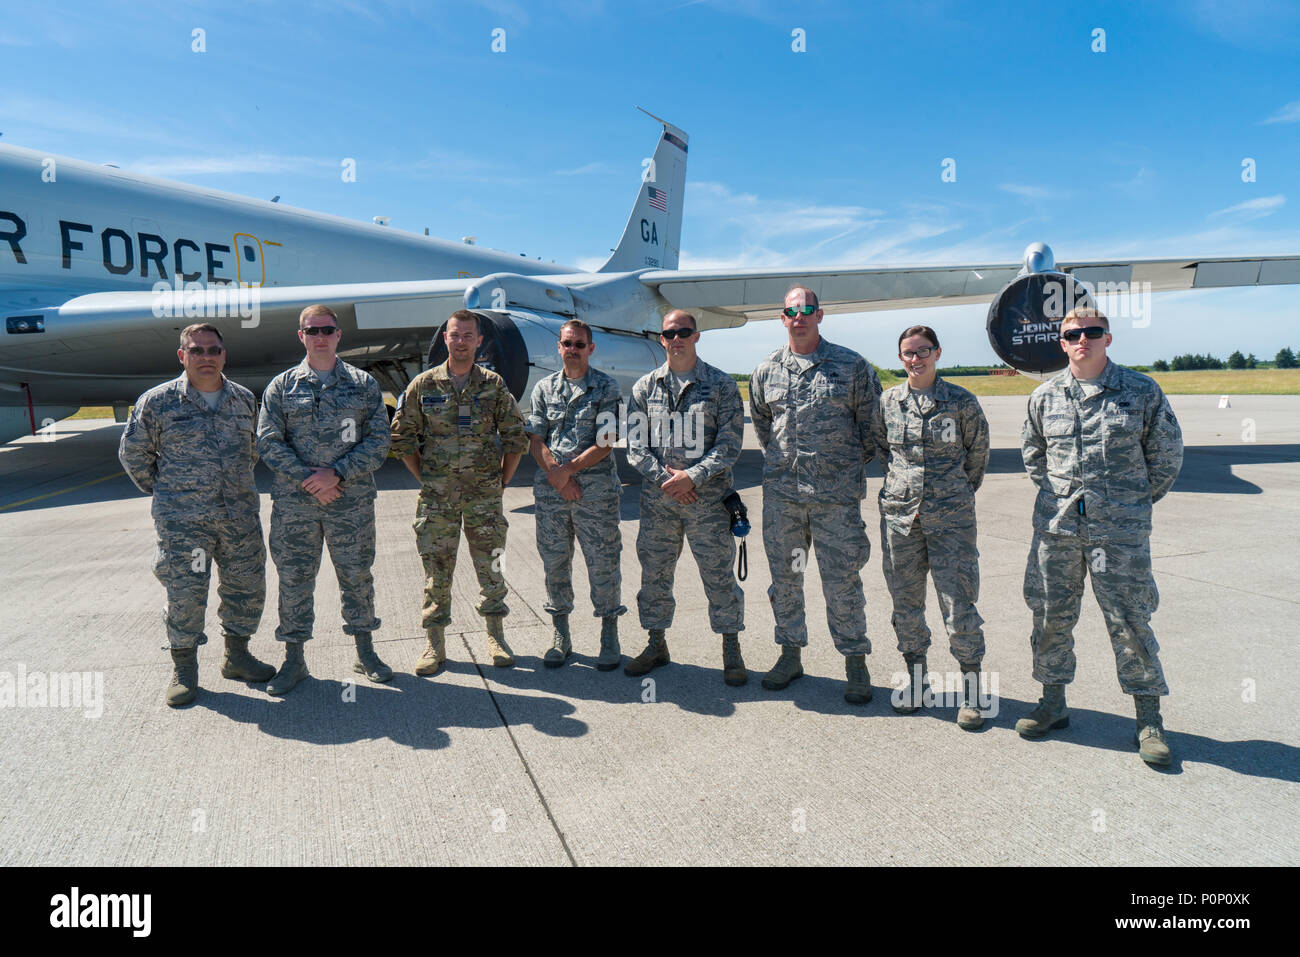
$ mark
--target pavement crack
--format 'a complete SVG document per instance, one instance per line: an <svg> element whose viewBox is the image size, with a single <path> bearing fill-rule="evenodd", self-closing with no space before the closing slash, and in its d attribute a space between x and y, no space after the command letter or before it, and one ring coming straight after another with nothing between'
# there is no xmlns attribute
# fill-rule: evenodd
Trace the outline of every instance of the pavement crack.
<svg viewBox="0 0 1300 957"><path fill-rule="evenodd" d="M504 713L499 700L491 686L483 667L475 655L466 634L462 633L461 638L480 677L525 772L568 859L571 866L578 867L577 862L557 821L550 806L509 722Z"/></svg>

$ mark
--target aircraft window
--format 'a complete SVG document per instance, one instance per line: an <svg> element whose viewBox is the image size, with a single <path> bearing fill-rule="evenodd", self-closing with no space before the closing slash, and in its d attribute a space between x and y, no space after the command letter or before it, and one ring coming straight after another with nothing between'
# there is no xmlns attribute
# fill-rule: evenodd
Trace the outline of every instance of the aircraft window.
<svg viewBox="0 0 1300 957"><path fill-rule="evenodd" d="M242 246L245 260L251 263L256 261L255 253L253 249L250 245L246 244Z"/></svg>

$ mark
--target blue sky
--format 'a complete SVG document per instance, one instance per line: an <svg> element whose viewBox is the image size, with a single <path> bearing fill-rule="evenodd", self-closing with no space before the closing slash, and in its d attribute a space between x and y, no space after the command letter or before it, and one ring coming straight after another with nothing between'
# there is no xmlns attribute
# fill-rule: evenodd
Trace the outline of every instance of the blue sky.
<svg viewBox="0 0 1300 957"><path fill-rule="evenodd" d="M388 214L394 227L450 239L473 234L484 245L585 267L598 265L621 231L658 129L634 105L663 116L691 134L681 268L1017 261L1029 241L1046 241L1060 259L1300 254L1300 66L1300 6L1259 0L1073 4L923 2L893 5L702 0L695 2L417 3L325 0L317 3L27 4L8 9L0 34L9 80L0 99L0 141L122 167L362 220ZM1225 355L1236 347L1270 359L1283 344L1300 348L1300 288L1157 295L1147 328L1118 328L1112 355L1131 364L1191 351ZM933 325L944 343L944 364L996 362L984 332L984 305L828 318L823 333L891 367L898 333L913 321ZM729 371L748 371L784 338L779 324L758 323L705 336L700 352ZM357 182L341 181L343 157L357 159ZM943 159L956 160L956 181L941 182ZM806 52L792 51L794 29L805 31ZM1245 158L1255 160L1255 182L1241 180ZM192 52L194 29L203 29L206 52ZM1105 52L1092 52L1096 28L1105 30ZM504 30L505 52L491 51L497 28Z"/></svg>

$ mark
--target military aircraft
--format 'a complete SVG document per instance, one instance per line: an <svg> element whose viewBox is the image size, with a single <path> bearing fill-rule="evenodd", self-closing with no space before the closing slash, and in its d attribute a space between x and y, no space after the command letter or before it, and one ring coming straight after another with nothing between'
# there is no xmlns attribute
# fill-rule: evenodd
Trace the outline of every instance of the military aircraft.
<svg viewBox="0 0 1300 957"><path fill-rule="evenodd" d="M209 321L221 327L228 351L227 375L256 391L303 355L294 331L301 308L317 301L334 307L344 331L340 356L368 371L395 395L421 370L446 355L437 331L451 312L465 307L478 313L486 336L480 357L503 376L517 398L525 397L538 379L558 369L558 328L577 316L595 329L595 365L618 379L625 395L638 377L665 361L656 337L663 314L676 307L692 310L704 330L779 317L785 292L796 281L814 289L828 314L991 301L988 328L994 351L1017 370L1040 375L1062 367L1066 359L1054 342L1063 307L1097 289L1158 291L1300 282L1300 257L1118 261L1057 264L1045 244L1031 244L1022 263L793 269L678 270L688 134L652 115L663 128L652 157L645 160L636 200L619 243L599 271L586 272L485 249L168 181L7 145L0 147L0 436L4 442L91 404L112 405L119 422L139 393L176 374L176 332L192 322Z"/></svg>

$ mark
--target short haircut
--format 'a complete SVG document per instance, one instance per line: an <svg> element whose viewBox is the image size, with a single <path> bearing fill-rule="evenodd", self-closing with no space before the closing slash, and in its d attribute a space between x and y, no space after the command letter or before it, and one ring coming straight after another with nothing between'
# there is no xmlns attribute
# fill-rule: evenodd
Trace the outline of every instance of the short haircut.
<svg viewBox="0 0 1300 957"><path fill-rule="evenodd" d="M698 331L698 324L695 316L691 313L683 309L673 309L663 317L661 324L662 331L662 322L666 322L669 318L675 315L681 316L690 320L692 328Z"/></svg>
<svg viewBox="0 0 1300 957"><path fill-rule="evenodd" d="M901 354L901 345L904 340L913 336L923 336L929 340L934 348L939 348L939 343L937 335L932 328L924 325L915 325L906 329L899 337L899 349Z"/></svg>
<svg viewBox="0 0 1300 957"><path fill-rule="evenodd" d="M1061 321L1060 328L1064 329L1067 324L1071 324L1083 326L1086 320L1094 321L1109 332L1109 322L1107 317L1099 310L1094 307L1076 307L1068 312Z"/></svg>
<svg viewBox="0 0 1300 957"><path fill-rule="evenodd" d="M179 343L179 348L185 349L187 341L191 341L196 333L203 332L208 332L216 335L220 343L224 346L224 341L221 333L217 327L208 323L200 323L187 326L180 332Z"/></svg>
<svg viewBox="0 0 1300 957"><path fill-rule="evenodd" d="M299 319L299 328L303 328L303 323L310 318L327 317L337 326L338 322L337 317L331 308L323 304L313 304L304 308L300 314Z"/></svg>
<svg viewBox="0 0 1300 957"><path fill-rule="evenodd" d="M581 320L577 319L571 319L562 324L560 331L561 335L565 329L574 329L582 331L586 338L588 344L592 343L594 339L590 326Z"/></svg>
<svg viewBox="0 0 1300 957"><path fill-rule="evenodd" d="M452 320L458 320L464 322L474 322L476 333L481 334L482 332L478 314L472 311L463 309L453 312L448 319L448 323Z"/></svg>
<svg viewBox="0 0 1300 957"><path fill-rule="evenodd" d="M787 291L783 300L789 297L791 293L802 290L808 294L812 299L812 304L820 309L820 303L819 298L815 292L805 285L797 284L790 287Z"/></svg>

